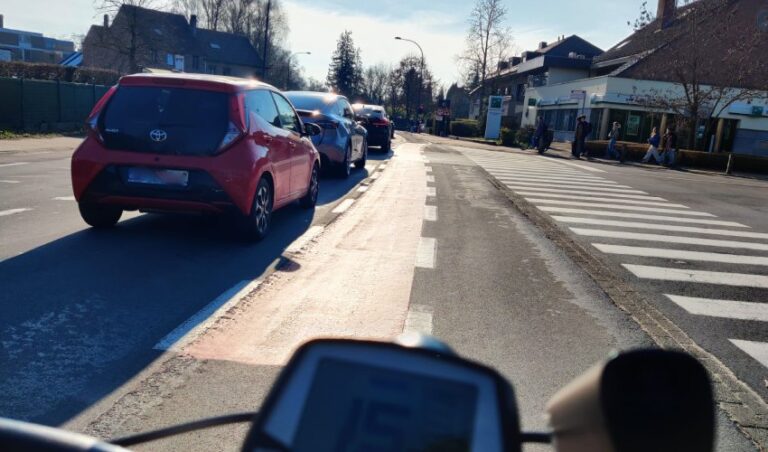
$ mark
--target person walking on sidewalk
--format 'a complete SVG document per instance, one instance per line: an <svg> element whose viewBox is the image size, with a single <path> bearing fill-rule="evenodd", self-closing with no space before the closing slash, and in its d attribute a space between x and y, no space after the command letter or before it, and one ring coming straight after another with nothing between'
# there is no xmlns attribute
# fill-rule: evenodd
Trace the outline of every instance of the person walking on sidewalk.
<svg viewBox="0 0 768 452"><path fill-rule="evenodd" d="M581 159L581 154L585 152L585 142L587 137L592 130L592 127L590 123L586 121L586 115L582 115L577 118L577 122L574 140L572 147L572 153L575 159Z"/></svg>
<svg viewBox="0 0 768 452"><path fill-rule="evenodd" d="M642 163L648 163L652 156L657 164L662 164L662 159L658 151L660 143L661 138L658 133L656 127L654 127L648 140L649 148L647 152L642 160Z"/></svg>
<svg viewBox="0 0 768 452"><path fill-rule="evenodd" d="M611 159L616 158L614 159L620 160L621 156L619 152L616 149L616 143L619 138L621 130L621 125L617 122L613 122L613 126L608 135L609 141L606 154L606 158Z"/></svg>
<svg viewBox="0 0 768 452"><path fill-rule="evenodd" d="M662 163L666 165L671 168L675 166L676 161L677 143L677 135L674 129L670 127L668 127L664 136L664 151L662 155Z"/></svg>

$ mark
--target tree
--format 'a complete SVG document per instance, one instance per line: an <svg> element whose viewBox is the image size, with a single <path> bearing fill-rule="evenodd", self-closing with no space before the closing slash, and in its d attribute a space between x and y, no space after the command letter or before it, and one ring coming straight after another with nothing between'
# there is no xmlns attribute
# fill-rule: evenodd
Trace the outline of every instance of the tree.
<svg viewBox="0 0 768 452"><path fill-rule="evenodd" d="M362 63L359 49L355 48L351 32L346 30L341 34L337 43L337 47L333 55L327 78L327 85L336 92L344 95L351 99L360 93L363 76L362 73Z"/></svg>
<svg viewBox="0 0 768 452"><path fill-rule="evenodd" d="M418 98L424 99L424 112L430 111L435 107L433 102L434 96L433 89L435 82L426 62L424 63L423 78L421 68L421 57L414 54L411 54L403 58L390 76L391 83L390 87L392 110L403 112L406 117L411 117L418 112ZM421 90L421 96L419 96L419 90Z"/></svg>
<svg viewBox="0 0 768 452"><path fill-rule="evenodd" d="M328 89L325 83L316 79L310 77L307 83L307 90L310 91L322 92L326 92L329 90Z"/></svg>
<svg viewBox="0 0 768 452"><path fill-rule="evenodd" d="M467 75L467 85L472 85L473 80L477 79L477 86L481 87L481 100L485 95L485 83L491 68L497 67L498 62L506 58L509 54L512 42L510 28L504 25L507 13L507 9L503 4L502 0L477 0L469 18L469 27L466 39L466 47L463 53L458 56L458 60L462 65Z"/></svg>
<svg viewBox="0 0 768 452"><path fill-rule="evenodd" d="M678 22L664 31L670 35L659 44L655 36L661 25L647 10L644 4L636 24L640 26L635 38L642 40L646 53L640 57L646 61L630 74L633 78L668 81L674 83L672 88L661 90L651 90L648 94L639 96L637 102L653 110L673 113L679 127L687 138L686 147L693 149L707 149L709 144L706 140L721 115L735 102L748 102L767 97L765 89L768 85L768 62L760 56L768 53L768 40L763 32L755 26L748 7L741 8L730 0L684 0L684 5L677 9ZM739 68L724 72L723 68ZM744 28L746 22L753 28Z"/></svg>
<svg viewBox="0 0 768 452"><path fill-rule="evenodd" d="M379 105L384 105L387 89L387 82L392 69L383 64L367 67L363 75L362 88L362 97L369 103Z"/></svg>

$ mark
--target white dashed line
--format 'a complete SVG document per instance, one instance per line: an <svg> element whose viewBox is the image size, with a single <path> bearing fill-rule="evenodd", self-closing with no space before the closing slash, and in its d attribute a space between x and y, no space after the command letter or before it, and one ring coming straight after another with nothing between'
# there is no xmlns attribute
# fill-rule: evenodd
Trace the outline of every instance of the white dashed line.
<svg viewBox="0 0 768 452"><path fill-rule="evenodd" d="M768 288L768 276L748 274L707 271L662 267L626 264L621 265L639 278L670 281L725 285L730 286L760 288Z"/></svg>
<svg viewBox="0 0 768 452"><path fill-rule="evenodd" d="M430 166L425 166L425 169L427 173L429 173L433 171L432 167Z"/></svg>
<svg viewBox="0 0 768 452"><path fill-rule="evenodd" d="M21 181L11 180L0 180L0 183L4 183L13 184L19 183Z"/></svg>
<svg viewBox="0 0 768 452"><path fill-rule="evenodd" d="M768 343L733 339L729 339L731 342L765 367L768 367Z"/></svg>
<svg viewBox="0 0 768 452"><path fill-rule="evenodd" d="M701 298L665 294L665 296L691 314L723 318L743 320L761 321L768 322L768 304L738 301Z"/></svg>
<svg viewBox="0 0 768 452"><path fill-rule="evenodd" d="M410 333L431 334L433 327L433 310L430 306L414 304L409 307L403 331L403 333Z"/></svg>
<svg viewBox="0 0 768 452"><path fill-rule="evenodd" d="M437 206L429 205L425 205L424 208L424 219L427 221L436 221L438 220L437 211Z"/></svg>
<svg viewBox="0 0 768 452"><path fill-rule="evenodd" d="M510 189L516 191L532 193L536 194L541 193L546 193L569 194L578 193L582 195L592 195L604 197L610 197L654 201L665 201L665 199L663 198L645 195L637 195L617 193L611 193L604 191L581 190L577 191L570 189L546 188L527 186L521 184L507 183L506 186Z"/></svg>
<svg viewBox="0 0 768 452"><path fill-rule="evenodd" d="M16 162L12 163L0 164L0 168L5 167L10 167L15 166L26 165L30 163L28 162Z"/></svg>
<svg viewBox="0 0 768 452"><path fill-rule="evenodd" d="M437 243L436 238L421 237L418 246L415 267L422 268L435 269L435 262Z"/></svg>
<svg viewBox="0 0 768 452"><path fill-rule="evenodd" d="M352 199L346 199L333 209L332 212L333 213L339 214L344 212L350 208L354 202L354 200Z"/></svg>
<svg viewBox="0 0 768 452"><path fill-rule="evenodd" d="M53 200L62 201L75 201L75 197L73 196L66 196L62 197L56 197L52 198Z"/></svg>
<svg viewBox="0 0 768 452"><path fill-rule="evenodd" d="M426 178L427 182L435 182L435 179L433 175L427 175Z"/></svg>
<svg viewBox="0 0 768 452"><path fill-rule="evenodd" d="M426 193L428 197L436 197L436 187L427 187L426 189Z"/></svg>
<svg viewBox="0 0 768 452"><path fill-rule="evenodd" d="M688 209L688 207L684 205L665 202L645 201L633 199L628 199L621 197L607 198L609 197L590 196L568 195L536 192L532 191L520 191L516 193L522 196L540 197L539 198L569 199L595 202L618 203L640 205L656 206L670 208Z"/></svg>
<svg viewBox="0 0 768 452"><path fill-rule="evenodd" d="M18 208L16 209L11 209L0 211L0 217L5 216L7 216L23 212L33 210L30 208Z"/></svg>
<svg viewBox="0 0 768 452"><path fill-rule="evenodd" d="M600 251L607 254L611 254L644 257L649 257L689 261L712 262L734 264L753 265L768 266L768 257L705 252L669 249L602 244L596 244L591 244Z"/></svg>

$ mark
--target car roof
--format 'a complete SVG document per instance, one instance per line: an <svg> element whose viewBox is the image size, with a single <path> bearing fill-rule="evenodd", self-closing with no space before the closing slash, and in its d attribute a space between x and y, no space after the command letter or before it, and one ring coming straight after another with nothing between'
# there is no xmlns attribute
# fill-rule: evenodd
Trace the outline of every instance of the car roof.
<svg viewBox="0 0 768 452"><path fill-rule="evenodd" d="M353 104L353 108L366 109L374 110L379 111L385 111L384 107L383 106L368 104Z"/></svg>
<svg viewBox="0 0 768 452"><path fill-rule="evenodd" d="M287 91L283 93L287 96L297 96L309 98L327 99L330 102L335 101L339 99L347 99L346 97L340 94L330 92L308 91Z"/></svg>
<svg viewBox="0 0 768 452"><path fill-rule="evenodd" d="M119 81L119 85L136 86L161 86L194 88L230 92L236 92L244 89L263 88L277 90L272 86L254 79L250 79L218 75L202 74L176 73L159 74L143 73L129 75L123 76Z"/></svg>

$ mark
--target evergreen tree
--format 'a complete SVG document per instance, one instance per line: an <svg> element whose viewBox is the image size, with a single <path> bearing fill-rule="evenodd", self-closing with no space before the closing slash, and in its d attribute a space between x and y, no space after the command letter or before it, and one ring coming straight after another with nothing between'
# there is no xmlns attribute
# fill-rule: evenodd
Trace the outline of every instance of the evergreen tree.
<svg viewBox="0 0 768 452"><path fill-rule="evenodd" d="M334 92L345 95L351 100L361 92L361 87L363 79L363 68L359 49L355 48L353 40L350 31L344 31L341 35L338 41L336 50L333 55L327 78L327 84Z"/></svg>

